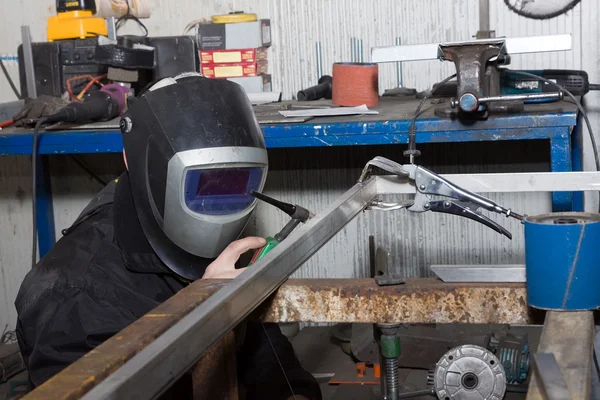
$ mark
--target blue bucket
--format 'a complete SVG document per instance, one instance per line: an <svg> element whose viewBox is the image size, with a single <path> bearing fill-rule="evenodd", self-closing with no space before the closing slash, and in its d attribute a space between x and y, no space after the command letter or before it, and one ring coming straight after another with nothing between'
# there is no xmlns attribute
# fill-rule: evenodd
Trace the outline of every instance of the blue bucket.
<svg viewBox="0 0 600 400"><path fill-rule="evenodd" d="M524 222L525 228L525 239L527 294L529 306L547 310L592 310L600 307L600 214L568 212L527 217Z"/></svg>

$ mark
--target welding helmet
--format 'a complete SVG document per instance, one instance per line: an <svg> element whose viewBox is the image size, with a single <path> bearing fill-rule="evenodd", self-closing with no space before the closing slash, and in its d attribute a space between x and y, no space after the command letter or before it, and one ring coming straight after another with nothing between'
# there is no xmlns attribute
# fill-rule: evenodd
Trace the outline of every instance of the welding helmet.
<svg viewBox="0 0 600 400"><path fill-rule="evenodd" d="M147 239L156 254L166 266L182 277L193 280L201 277L207 265L241 234L256 204L256 199L249 194L251 190L262 191L267 173L268 159L263 137L251 105L241 85L225 80L205 78L195 72L171 78L164 78L153 85L142 94L128 101L128 109L120 121L132 192L138 218Z"/></svg>

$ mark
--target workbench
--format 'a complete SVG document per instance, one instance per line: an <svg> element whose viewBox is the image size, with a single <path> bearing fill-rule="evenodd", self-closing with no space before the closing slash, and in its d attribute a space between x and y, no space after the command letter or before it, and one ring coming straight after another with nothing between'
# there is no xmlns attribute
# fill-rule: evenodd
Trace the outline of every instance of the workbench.
<svg viewBox="0 0 600 400"><path fill-rule="evenodd" d="M465 123L460 121L436 117L430 100L416 122L417 133L416 138L417 143L474 142L516 140L550 140L550 163L552 172L582 171L582 154L581 137L577 122L577 107L568 101L553 103L527 105L524 112L519 114L494 116L484 121ZM277 115L277 109L288 106L294 107L311 105L326 106L328 101L306 103L289 102L275 105L257 106L256 110L264 135L267 148L321 147L329 146L391 145L408 143L408 128L420 99L383 97L378 107L372 108L380 113L373 115L330 117L319 117L300 123L291 123ZM92 124L85 129L81 128L43 132L39 136L40 169L38 173L37 220L40 256L45 255L55 242L55 233L50 182L47 170L47 156L55 154L112 153L122 152L122 140L117 120L102 124ZM32 155L32 131L20 129L5 129L0 132L0 155ZM580 193L558 192L552 194L553 211L575 210L580 211L584 208Z"/></svg>

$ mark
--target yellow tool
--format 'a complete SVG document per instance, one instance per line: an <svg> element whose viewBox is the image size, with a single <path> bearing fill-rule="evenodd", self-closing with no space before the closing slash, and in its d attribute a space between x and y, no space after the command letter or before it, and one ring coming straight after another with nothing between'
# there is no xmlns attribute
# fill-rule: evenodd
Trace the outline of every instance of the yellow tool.
<svg viewBox="0 0 600 400"><path fill-rule="evenodd" d="M92 0L57 0L56 5L57 15L48 18L47 35L48 41L71 39L81 39L101 35L108 36L108 31L104 18L92 17L96 12L96 3Z"/></svg>
<svg viewBox="0 0 600 400"><path fill-rule="evenodd" d="M252 22L257 21L257 14L251 14L240 12L232 12L232 13L221 15L216 15L211 17L211 22L215 24L226 24L248 22Z"/></svg>

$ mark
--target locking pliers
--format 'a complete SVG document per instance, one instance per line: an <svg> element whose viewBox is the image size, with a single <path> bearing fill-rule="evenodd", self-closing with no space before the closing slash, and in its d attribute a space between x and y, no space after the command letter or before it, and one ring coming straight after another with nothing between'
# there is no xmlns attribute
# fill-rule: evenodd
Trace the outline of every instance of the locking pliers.
<svg viewBox="0 0 600 400"><path fill-rule="evenodd" d="M367 163L360 176L359 182L363 182L370 174L373 166L395 175L404 176L413 181L416 187L416 195L411 201L404 203L388 203L377 200L372 201L367 209L390 211L404 208L412 212L422 212L431 211L452 214L468 218L480 223L512 239L511 232L478 211L481 208L523 221L524 216L516 213L509 209L504 207L489 199L464 189L427 169L414 164L407 164L403 165L383 157L376 157ZM431 196L438 196L450 198L445 200L436 200Z"/></svg>

